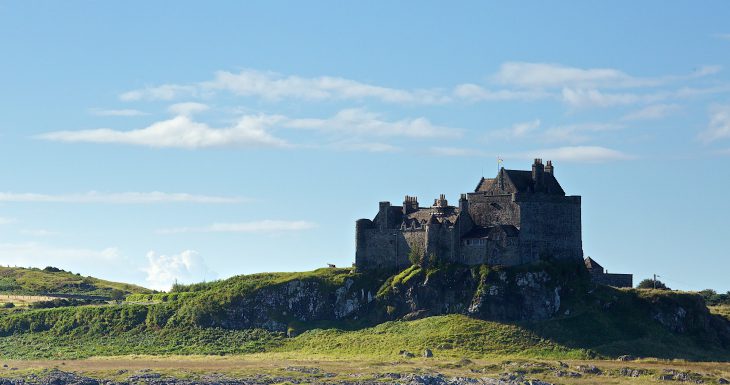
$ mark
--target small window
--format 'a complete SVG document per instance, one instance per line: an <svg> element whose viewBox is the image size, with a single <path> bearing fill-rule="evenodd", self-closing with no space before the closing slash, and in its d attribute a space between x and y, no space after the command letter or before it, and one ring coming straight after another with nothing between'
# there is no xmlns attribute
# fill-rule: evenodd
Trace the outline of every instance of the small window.
<svg viewBox="0 0 730 385"><path fill-rule="evenodd" d="M490 206L495 209L500 210L502 209L502 206L495 202L491 202L493 203L490 203Z"/></svg>

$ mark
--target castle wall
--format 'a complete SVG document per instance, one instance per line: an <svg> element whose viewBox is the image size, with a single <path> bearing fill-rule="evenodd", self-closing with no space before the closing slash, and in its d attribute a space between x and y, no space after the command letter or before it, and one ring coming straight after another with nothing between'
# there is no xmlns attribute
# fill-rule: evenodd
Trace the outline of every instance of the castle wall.
<svg viewBox="0 0 730 385"><path fill-rule="evenodd" d="M356 222L356 266L376 270L392 270L405 268L411 264L408 257L412 248L418 246L422 251L426 251L426 233L424 229L416 229L400 230L392 229L382 231L374 225L368 227L370 220L360 220L368 222Z"/></svg>
<svg viewBox="0 0 730 385"><path fill-rule="evenodd" d="M507 195L487 195L487 193L479 192L477 193L468 193L469 205L469 213L476 224L486 227L501 224L511 224L520 229L520 206L515 204L511 194Z"/></svg>
<svg viewBox="0 0 730 385"><path fill-rule="evenodd" d="M515 200L520 207L520 254L521 264L537 260L543 257L550 257L560 259L582 260L582 254L580 196L557 197L549 196L523 196L517 195Z"/></svg>
<svg viewBox="0 0 730 385"><path fill-rule="evenodd" d="M625 287L629 288L633 287L633 276L634 275L630 274L599 273L601 274L591 274L591 278L593 282L604 285L616 287Z"/></svg>

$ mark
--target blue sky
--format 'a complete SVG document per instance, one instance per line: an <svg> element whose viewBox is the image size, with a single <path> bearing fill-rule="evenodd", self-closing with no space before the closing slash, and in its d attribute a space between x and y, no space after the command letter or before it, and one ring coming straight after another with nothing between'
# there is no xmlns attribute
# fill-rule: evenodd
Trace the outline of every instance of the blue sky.
<svg viewBox="0 0 730 385"><path fill-rule="evenodd" d="M175 279L185 282L216 279L244 273L314 269L329 263L348 266L354 259L354 220L375 215L380 199L400 203L407 193L427 202L444 192L451 201L497 171L495 157L501 154L507 168L528 169L533 157L554 160L557 176L568 194L582 195L584 251L611 271L634 273L636 281L657 272L673 288L730 290L728 268L730 164L730 5L726 2L658 2L464 2L455 6L431 2L220 2L0 2L0 264L63 267L73 271L165 289Z"/></svg>

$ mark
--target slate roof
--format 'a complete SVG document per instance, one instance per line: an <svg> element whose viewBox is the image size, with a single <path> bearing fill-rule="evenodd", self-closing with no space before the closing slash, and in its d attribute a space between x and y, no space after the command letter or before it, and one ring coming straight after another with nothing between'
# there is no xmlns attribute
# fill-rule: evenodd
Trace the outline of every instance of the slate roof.
<svg viewBox="0 0 730 385"><path fill-rule="evenodd" d="M504 193L526 193L534 191L534 182L532 178L532 171L524 170L511 170L503 169L499 171L504 173ZM546 191L551 194L565 195L566 194L553 174L548 173L544 173L544 183ZM476 187L475 192L485 192L497 190L498 178L490 178L488 179L482 178Z"/></svg>

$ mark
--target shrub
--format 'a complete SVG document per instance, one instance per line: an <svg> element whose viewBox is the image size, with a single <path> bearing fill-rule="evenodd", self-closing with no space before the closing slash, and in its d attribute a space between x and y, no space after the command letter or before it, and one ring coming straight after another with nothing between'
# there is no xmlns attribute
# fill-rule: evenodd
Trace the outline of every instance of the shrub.
<svg viewBox="0 0 730 385"><path fill-rule="evenodd" d="M15 307L15 304L11 302L6 302L8 303L3 303L1 307L6 309L10 309Z"/></svg>
<svg viewBox="0 0 730 385"><path fill-rule="evenodd" d="M671 290L668 286L659 280L654 281L653 279L644 279L638 284L637 288L642 289L652 289L654 288L662 290Z"/></svg>

